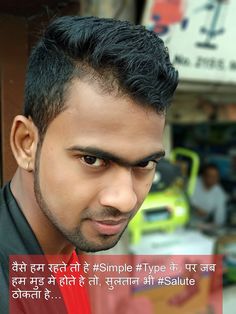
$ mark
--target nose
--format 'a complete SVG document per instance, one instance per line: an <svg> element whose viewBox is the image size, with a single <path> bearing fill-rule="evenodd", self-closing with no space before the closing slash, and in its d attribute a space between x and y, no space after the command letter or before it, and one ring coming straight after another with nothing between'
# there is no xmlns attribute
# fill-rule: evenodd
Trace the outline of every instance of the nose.
<svg viewBox="0 0 236 314"><path fill-rule="evenodd" d="M101 190L100 195L100 204L105 207L112 207L118 209L120 212L125 213L131 212L136 206L137 202L137 196L134 190L132 174L131 170L127 169L120 169L110 180L110 181L106 187Z"/></svg>

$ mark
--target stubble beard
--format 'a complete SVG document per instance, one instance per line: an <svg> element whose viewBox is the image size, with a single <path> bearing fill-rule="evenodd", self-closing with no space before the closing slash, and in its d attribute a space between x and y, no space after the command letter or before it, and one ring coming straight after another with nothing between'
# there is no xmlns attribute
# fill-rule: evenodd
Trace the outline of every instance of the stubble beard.
<svg viewBox="0 0 236 314"><path fill-rule="evenodd" d="M40 209L47 218L52 224L64 237L68 241L80 251L89 252L96 252L109 249L113 247L117 244L124 232L126 228L118 235L115 239L111 240L111 236L105 235L100 235L100 239L103 244L98 244L91 241L84 236L80 229L80 226L71 231L68 230L58 222L57 218L54 216L42 194L40 186L40 177L39 173L40 165L40 155L42 143L38 145L36 153L35 165L34 180L34 189L35 197Z"/></svg>

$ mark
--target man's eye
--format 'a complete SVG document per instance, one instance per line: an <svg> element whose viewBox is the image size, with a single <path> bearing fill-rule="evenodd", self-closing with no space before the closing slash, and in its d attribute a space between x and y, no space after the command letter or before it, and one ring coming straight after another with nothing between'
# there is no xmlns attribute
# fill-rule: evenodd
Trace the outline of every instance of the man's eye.
<svg viewBox="0 0 236 314"><path fill-rule="evenodd" d="M143 169L151 170L154 169L157 164L157 161L145 161L140 163L136 166Z"/></svg>
<svg viewBox="0 0 236 314"><path fill-rule="evenodd" d="M106 165L106 162L102 159L92 156L87 155L82 157L81 156L81 160L85 163L90 166L97 167L101 167Z"/></svg>

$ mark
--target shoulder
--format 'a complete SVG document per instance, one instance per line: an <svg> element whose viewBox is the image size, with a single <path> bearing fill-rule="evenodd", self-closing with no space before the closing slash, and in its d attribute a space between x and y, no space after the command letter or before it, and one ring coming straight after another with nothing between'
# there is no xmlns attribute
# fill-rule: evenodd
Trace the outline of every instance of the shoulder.
<svg viewBox="0 0 236 314"><path fill-rule="evenodd" d="M201 177L199 177L196 179L195 190L202 190L203 188L203 183Z"/></svg>
<svg viewBox="0 0 236 314"><path fill-rule="evenodd" d="M10 192L9 194L10 186L10 182L7 183L7 184L3 186L0 190L0 214L7 210L8 205L13 201L13 197L12 196ZM0 218L0 222L1 224L1 220Z"/></svg>
<svg viewBox="0 0 236 314"><path fill-rule="evenodd" d="M219 197L223 198L227 198L227 195L223 188L218 184L214 186L214 192L216 196L216 197L220 198Z"/></svg>
<svg viewBox="0 0 236 314"><path fill-rule="evenodd" d="M6 206L5 205L4 190L4 188L1 188L0 191L0 213L2 211L2 207Z"/></svg>

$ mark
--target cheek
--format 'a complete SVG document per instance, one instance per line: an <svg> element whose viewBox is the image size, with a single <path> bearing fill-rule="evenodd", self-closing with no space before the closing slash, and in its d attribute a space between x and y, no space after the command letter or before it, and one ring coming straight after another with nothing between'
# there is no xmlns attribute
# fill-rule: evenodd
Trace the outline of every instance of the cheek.
<svg viewBox="0 0 236 314"><path fill-rule="evenodd" d="M98 193L99 185L97 181L87 175L80 165L78 160L71 158L65 154L59 153L55 150L47 149L43 149L40 157L39 178L41 192L49 210L65 225L72 226L73 220L75 225L77 225L80 219L82 212L91 206Z"/></svg>
<svg viewBox="0 0 236 314"><path fill-rule="evenodd" d="M65 195L68 195L68 192L71 188L71 184L68 183L73 179L73 175L68 168L61 157L56 157L51 154L43 154L42 152L40 163L39 175L40 183L41 190L43 191L52 198L54 197L56 198L63 199Z"/></svg>
<svg viewBox="0 0 236 314"><path fill-rule="evenodd" d="M63 155L49 149L44 149L41 153L40 159L39 170L38 177L39 175L39 183L42 196L44 200L47 205L48 209L58 216L58 218L62 217L63 219L72 214L75 215L80 211L80 204L82 207L85 201L84 197L81 196L81 192L83 196L83 184L79 185L78 182L78 175L75 170L70 163Z"/></svg>
<svg viewBox="0 0 236 314"><path fill-rule="evenodd" d="M137 184L136 188L136 192L138 196L138 206L140 207L150 190L153 180L155 173L154 171L153 173L152 173L148 175L144 178L140 179L139 182L135 183Z"/></svg>
<svg viewBox="0 0 236 314"><path fill-rule="evenodd" d="M53 191L55 195L62 194L59 196L63 197L64 195L70 199L70 195L75 193L73 190L83 186L84 185L79 183L83 180L83 175L79 167L78 161L68 156L67 152L62 148L62 144L56 142L56 141L52 144L46 141L42 148L40 159L40 173L41 188L44 188L44 190Z"/></svg>

